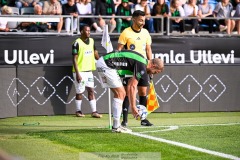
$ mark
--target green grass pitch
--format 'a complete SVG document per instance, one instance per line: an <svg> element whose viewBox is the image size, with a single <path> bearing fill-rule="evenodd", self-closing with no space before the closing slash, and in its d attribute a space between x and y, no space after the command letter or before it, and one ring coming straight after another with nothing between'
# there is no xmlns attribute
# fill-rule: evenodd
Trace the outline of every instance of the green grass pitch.
<svg viewBox="0 0 240 160"><path fill-rule="evenodd" d="M96 152L113 152L117 153L128 152L132 153L139 152L149 152L160 153L161 156L157 159L166 160L215 160L228 159L223 157L201 152L159 141L156 139L162 139L189 145L237 157L240 157L240 112L207 112L205 113L177 113L173 114L165 113L151 113L148 118L155 125L152 127L140 127L140 121L135 120L129 114L129 127L136 133L145 136L153 137L154 139L143 138L132 134L122 134L112 133L108 126L108 115L104 113L104 117L100 119L93 118L89 115L83 118L78 118L73 115L59 116L36 116L20 117L0 119L0 148L9 154L17 157L21 157L25 160L77 160L81 159L81 153L90 151L92 155Z"/></svg>

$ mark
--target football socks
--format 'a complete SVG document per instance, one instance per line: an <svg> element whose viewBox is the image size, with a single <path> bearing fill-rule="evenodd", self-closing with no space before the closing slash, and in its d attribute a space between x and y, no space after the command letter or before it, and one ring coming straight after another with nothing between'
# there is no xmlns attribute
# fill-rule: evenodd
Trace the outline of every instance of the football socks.
<svg viewBox="0 0 240 160"><path fill-rule="evenodd" d="M117 98L113 98L112 106L113 108L113 128L118 128L120 125L120 118L122 110L122 106L123 102L122 100Z"/></svg>

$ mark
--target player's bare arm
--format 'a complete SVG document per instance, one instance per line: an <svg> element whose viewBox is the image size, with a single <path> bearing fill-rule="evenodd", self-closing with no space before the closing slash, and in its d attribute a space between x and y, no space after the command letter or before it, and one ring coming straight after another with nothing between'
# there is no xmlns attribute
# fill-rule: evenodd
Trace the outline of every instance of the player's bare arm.
<svg viewBox="0 0 240 160"><path fill-rule="evenodd" d="M136 78L134 77L133 77L129 79L127 89L127 96L129 97L129 101L132 111L133 116L136 118L138 115L138 111L136 107L136 100L137 86L138 82Z"/></svg>
<svg viewBox="0 0 240 160"><path fill-rule="evenodd" d="M146 55L148 60L151 60L152 58L152 52L151 45L146 45Z"/></svg>
<svg viewBox="0 0 240 160"><path fill-rule="evenodd" d="M73 64L76 74L76 79L78 82L79 84L81 82L82 78L79 73L77 63L78 55L73 55L73 59L71 60L73 60Z"/></svg>
<svg viewBox="0 0 240 160"><path fill-rule="evenodd" d="M99 55L97 50L94 50L94 55L96 60L100 59L99 58Z"/></svg>
<svg viewBox="0 0 240 160"><path fill-rule="evenodd" d="M124 45L119 43L118 42L117 50L120 51L123 49Z"/></svg>

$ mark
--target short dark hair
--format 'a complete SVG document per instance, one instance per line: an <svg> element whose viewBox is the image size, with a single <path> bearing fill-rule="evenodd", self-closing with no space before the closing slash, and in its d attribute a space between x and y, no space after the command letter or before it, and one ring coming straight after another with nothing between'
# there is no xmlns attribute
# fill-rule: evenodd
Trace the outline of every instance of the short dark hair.
<svg viewBox="0 0 240 160"><path fill-rule="evenodd" d="M133 12L132 17L135 18L141 16L145 16L145 12L144 12L140 10L137 10Z"/></svg>
<svg viewBox="0 0 240 160"><path fill-rule="evenodd" d="M86 27L91 27L89 25L85 24L83 25L81 25L80 28L80 32Z"/></svg>

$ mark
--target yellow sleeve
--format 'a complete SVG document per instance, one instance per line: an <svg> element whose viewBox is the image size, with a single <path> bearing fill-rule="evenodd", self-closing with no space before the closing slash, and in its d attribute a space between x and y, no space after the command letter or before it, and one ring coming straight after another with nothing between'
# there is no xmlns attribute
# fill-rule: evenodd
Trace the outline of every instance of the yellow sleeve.
<svg viewBox="0 0 240 160"><path fill-rule="evenodd" d="M119 44L125 45L127 42L126 34L126 30L124 30L120 35L118 41Z"/></svg>

